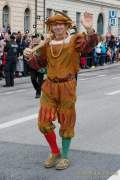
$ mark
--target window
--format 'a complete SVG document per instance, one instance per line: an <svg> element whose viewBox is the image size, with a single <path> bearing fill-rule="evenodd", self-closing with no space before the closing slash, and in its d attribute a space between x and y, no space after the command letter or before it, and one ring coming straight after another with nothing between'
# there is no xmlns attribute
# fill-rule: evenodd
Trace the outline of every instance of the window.
<svg viewBox="0 0 120 180"><path fill-rule="evenodd" d="M31 13L29 8L26 8L24 15L24 29L25 33L27 30L30 31L30 15Z"/></svg>
<svg viewBox="0 0 120 180"><path fill-rule="evenodd" d="M97 31L99 35L103 35L104 31L104 24L103 15L101 14L99 14L97 22Z"/></svg>
<svg viewBox="0 0 120 180"><path fill-rule="evenodd" d="M50 16L52 16L52 9L47 8L47 18Z"/></svg>
<svg viewBox="0 0 120 180"><path fill-rule="evenodd" d="M80 12L76 12L76 25L78 30L80 30L80 15L81 13Z"/></svg>
<svg viewBox="0 0 120 180"><path fill-rule="evenodd" d="M7 27L9 24L9 7L8 6L4 6L3 11L3 27L7 28Z"/></svg>

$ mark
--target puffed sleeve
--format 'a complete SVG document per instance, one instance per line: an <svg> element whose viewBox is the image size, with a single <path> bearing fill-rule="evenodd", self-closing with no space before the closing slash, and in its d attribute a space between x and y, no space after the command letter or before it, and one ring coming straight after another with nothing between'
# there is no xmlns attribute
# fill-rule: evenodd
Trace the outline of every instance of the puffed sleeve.
<svg viewBox="0 0 120 180"><path fill-rule="evenodd" d="M46 47L48 45L44 45L43 47L39 49L35 52L30 60L31 61L28 61L29 64L33 69L38 70L41 68L43 68L47 66L47 62Z"/></svg>
<svg viewBox="0 0 120 180"><path fill-rule="evenodd" d="M78 51L82 53L86 53L91 51L98 43L98 36L95 32L91 34L89 34L81 33L77 34L75 39L74 42L74 48Z"/></svg>

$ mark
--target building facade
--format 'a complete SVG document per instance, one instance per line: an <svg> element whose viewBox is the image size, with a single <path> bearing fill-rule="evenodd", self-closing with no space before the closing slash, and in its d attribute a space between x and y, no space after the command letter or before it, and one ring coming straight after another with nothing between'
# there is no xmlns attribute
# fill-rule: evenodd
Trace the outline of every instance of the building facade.
<svg viewBox="0 0 120 180"><path fill-rule="evenodd" d="M108 32L110 31L116 36L120 35L120 0L109 0L108 2L104 0L19 0L0 0L0 27L10 25L12 31L16 31L15 32L19 30L23 32L27 30L31 32L33 32L37 27L38 29L37 30L41 32L45 31L44 26L44 20L49 16L53 14L53 9L62 11L71 17L76 24L79 30L83 31L84 30L82 26L81 27L80 19L84 12L88 11L93 14L93 20L94 24L93 25L95 29L99 34L104 35Z"/></svg>
<svg viewBox="0 0 120 180"><path fill-rule="evenodd" d="M37 0L39 1L31 0L0 0L0 27L6 26L5 27L10 24L11 30L15 32L20 30L21 31L23 32L27 30L32 31L34 31L35 27L34 27L36 22L35 17L36 13L35 12L35 4L37 1L37 12L42 18L43 14L43 0Z"/></svg>

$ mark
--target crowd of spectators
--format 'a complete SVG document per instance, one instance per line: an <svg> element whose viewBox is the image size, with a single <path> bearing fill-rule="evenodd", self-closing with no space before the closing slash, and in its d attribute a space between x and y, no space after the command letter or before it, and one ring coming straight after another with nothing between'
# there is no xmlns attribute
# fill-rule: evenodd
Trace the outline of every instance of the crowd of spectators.
<svg viewBox="0 0 120 180"><path fill-rule="evenodd" d="M15 63L16 64L15 66L14 73L15 77L28 76L29 74L29 68L30 68L26 61L24 57L23 52L25 48L30 46L31 42L32 42L33 45L33 41L36 42L40 41L42 35L36 34L32 34L32 35L27 32L23 34L19 31L17 33L15 32L11 33L10 29L5 30L3 27L3 29L0 33L0 79L2 79L5 75L5 67L7 59L7 56L8 52L10 57L11 55L11 57L15 55L16 56ZM16 41L16 50L11 48L9 48L10 43L14 41L15 43ZM17 52L14 52L15 51Z"/></svg>
<svg viewBox="0 0 120 180"><path fill-rule="evenodd" d="M16 57L15 64L16 62L15 72L15 76L24 76L28 75L29 69L29 68L24 58L23 53L24 49L29 46L30 40L30 39L27 33L23 34L22 35L20 31L16 32L18 33L5 32L1 32L0 35L0 78L4 77L4 68L6 64L7 58L6 54L7 54L9 50L9 58L11 55L11 57L15 55ZM10 42L14 40L15 41L17 45L16 48L17 48L15 53L15 49L10 48L10 49L8 48L10 43L12 43Z"/></svg>
<svg viewBox="0 0 120 180"><path fill-rule="evenodd" d="M84 54L81 55L81 60L80 62L81 68L88 68L100 66L103 66L107 64L114 64L112 63L120 61L120 38L115 37L115 36L112 35L107 37L99 36L99 42L98 44L91 52Z"/></svg>
<svg viewBox="0 0 120 180"><path fill-rule="evenodd" d="M37 34L38 35L30 35L29 32L27 32L23 34L20 31L11 33L10 26L9 26L5 29L3 26L2 31L0 28L0 79L4 78L5 76L5 67L4 69L6 62L6 53L8 53L8 47L11 41L14 41L14 46L17 45L16 48L16 53L15 51L14 53L15 49L11 49L11 52L9 52L10 55L15 53L16 58L15 61L16 61L14 65L15 66L13 72L14 70L14 75L15 77L28 76L29 74L29 66L26 61L24 57L23 52L25 48L30 46L31 42L33 43L33 39L36 42L40 41L40 40L42 36ZM111 64L115 62L116 61L118 62L120 59L120 38L116 38L115 36L111 35L104 37L103 36L99 36L99 42L97 46L90 52L85 54L81 54L80 60L80 64L81 68L85 69L86 68L91 68L99 66L103 66L107 64Z"/></svg>
<svg viewBox="0 0 120 180"><path fill-rule="evenodd" d="M40 41L44 39L43 35L41 34L29 34L29 32L27 32L23 34L19 31L16 33L15 32L11 33L10 28L5 29L4 27L3 29L0 33L0 77L1 81L4 77L5 81L5 85L4 83L3 87L10 87L14 86L14 81L15 77L17 77L30 76L31 80L31 82L35 90L35 98L39 98L41 94L41 87L44 77L45 71L46 73L46 67L44 70L44 68L37 70L34 69L30 66L29 65L25 59L24 54L24 52L23 54L25 48L28 47L32 48L40 43Z"/></svg>

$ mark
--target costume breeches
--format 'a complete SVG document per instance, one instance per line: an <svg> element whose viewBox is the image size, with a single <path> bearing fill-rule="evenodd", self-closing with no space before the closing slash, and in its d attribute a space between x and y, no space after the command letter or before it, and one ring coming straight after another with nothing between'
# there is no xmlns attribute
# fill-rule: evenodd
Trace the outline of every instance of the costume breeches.
<svg viewBox="0 0 120 180"><path fill-rule="evenodd" d="M42 88L41 105L39 112L38 121L38 126L41 132L45 134L46 133L53 131L53 130L55 127L54 123L52 122L55 121L57 119L60 124L60 128L59 132L61 137L68 138L72 138L74 135L74 129L76 118L75 106L76 96L76 80L74 79L69 81L57 83L54 83L48 79L43 83Z"/></svg>

